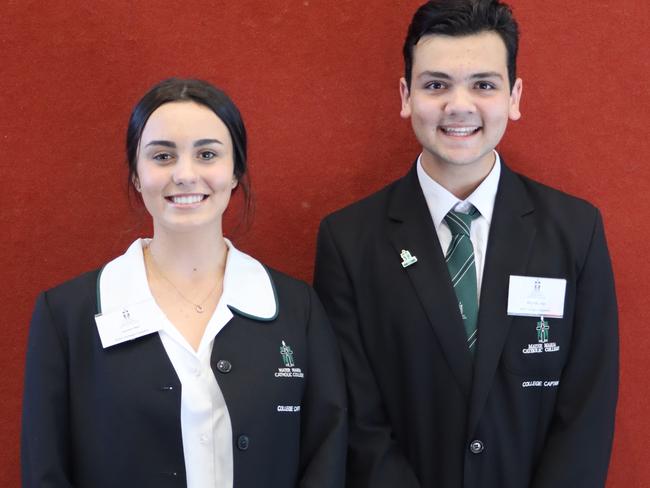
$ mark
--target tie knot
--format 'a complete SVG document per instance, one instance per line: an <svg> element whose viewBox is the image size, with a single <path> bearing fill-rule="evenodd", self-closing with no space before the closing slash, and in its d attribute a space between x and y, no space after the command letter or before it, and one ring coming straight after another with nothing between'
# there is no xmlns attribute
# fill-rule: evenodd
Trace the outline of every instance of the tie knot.
<svg viewBox="0 0 650 488"><path fill-rule="evenodd" d="M453 236L462 235L469 236L470 234L471 223L473 219L477 218L480 214L476 208L473 206L469 213L456 212L452 210L448 212L444 219L447 223Z"/></svg>

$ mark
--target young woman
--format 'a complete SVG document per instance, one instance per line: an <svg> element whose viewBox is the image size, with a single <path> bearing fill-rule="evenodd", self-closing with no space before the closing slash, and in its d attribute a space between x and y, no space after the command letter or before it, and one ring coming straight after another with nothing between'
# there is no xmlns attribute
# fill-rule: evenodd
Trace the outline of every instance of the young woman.
<svg viewBox="0 0 650 488"><path fill-rule="evenodd" d="M134 108L126 135L130 180L153 219L153 238L136 240L124 254L102 267L39 295L29 333L23 414L22 463L23 487L135 487L244 488L343 487L346 445L346 421L344 385L338 352L322 307L310 287L269 268L235 248L222 232L222 218L234 189L241 185L246 199L246 133L239 111L225 93L202 81L169 79L152 88Z"/></svg>

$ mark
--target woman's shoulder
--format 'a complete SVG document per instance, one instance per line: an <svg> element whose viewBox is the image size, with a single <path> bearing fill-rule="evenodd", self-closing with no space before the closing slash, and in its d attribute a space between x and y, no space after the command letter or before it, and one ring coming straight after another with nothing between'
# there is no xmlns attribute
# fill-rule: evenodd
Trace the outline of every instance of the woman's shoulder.
<svg viewBox="0 0 650 488"><path fill-rule="evenodd" d="M96 302L99 291L99 283L103 275L113 275L134 267L133 255L137 255L137 251L141 248L141 240L138 239L132 243L124 254L116 257L99 268L86 272L47 290L43 293L50 304L62 302L67 303L71 301L77 303L81 302L85 298L89 298Z"/></svg>
<svg viewBox="0 0 650 488"><path fill-rule="evenodd" d="M281 271L265 266L274 288L278 307L280 312L288 312L295 313L306 316L311 316L315 313L320 317L322 314L322 306L319 299L311 285L301 279L295 278Z"/></svg>
<svg viewBox="0 0 650 488"><path fill-rule="evenodd" d="M292 295L299 295L307 298L307 296L311 290L311 286L306 282L300 279L291 276L283 272L263 264L276 291L279 295L288 293Z"/></svg>
<svg viewBox="0 0 650 488"><path fill-rule="evenodd" d="M291 302L308 306L312 299L311 288L307 283L269 266L255 257L235 248L232 243L228 242L230 250L226 270L225 280L229 289L229 298L236 301L243 308L271 308L271 302L275 302L275 307ZM250 313L254 315L260 314Z"/></svg>
<svg viewBox="0 0 650 488"><path fill-rule="evenodd" d="M44 291L43 294L47 299L50 306L64 305L72 303L80 303L90 299L96 299L97 293L97 283L101 272L101 268L86 272Z"/></svg>

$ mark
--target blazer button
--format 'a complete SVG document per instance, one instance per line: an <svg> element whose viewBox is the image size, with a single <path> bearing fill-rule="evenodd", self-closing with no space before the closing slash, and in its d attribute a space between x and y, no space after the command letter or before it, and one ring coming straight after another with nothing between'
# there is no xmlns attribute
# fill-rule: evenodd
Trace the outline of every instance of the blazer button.
<svg viewBox="0 0 650 488"><path fill-rule="evenodd" d="M484 451L484 445L482 441L480 440L473 440L470 444L469 448L470 450L473 454L478 454Z"/></svg>
<svg viewBox="0 0 650 488"><path fill-rule="evenodd" d="M240 435L237 440L237 445L238 449L242 451L246 451L249 447L249 437L245 435Z"/></svg>
<svg viewBox="0 0 650 488"><path fill-rule="evenodd" d="M232 368L232 364L227 360L219 360L217 363L217 367L218 371L225 374L230 372Z"/></svg>

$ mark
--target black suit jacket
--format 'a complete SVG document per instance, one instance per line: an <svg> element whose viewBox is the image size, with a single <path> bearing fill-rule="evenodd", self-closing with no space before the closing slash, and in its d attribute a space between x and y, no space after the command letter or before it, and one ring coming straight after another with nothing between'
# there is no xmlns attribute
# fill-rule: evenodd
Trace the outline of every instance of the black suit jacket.
<svg viewBox="0 0 650 488"><path fill-rule="evenodd" d="M467 350L465 334L443 254L414 168L403 178L367 198L323 219L319 232L314 285L334 325L343 354L351 416L347 486L378 488L476 488L593 488L604 486L612 441L618 377L617 310L612 273L600 213L588 203L517 175L503 165L490 230L480 298L478 347L474 363ZM550 319L549 339L560 347L559 351L525 355L523 349L538 340L535 328L539 318L507 316L508 285L511 274L567 279L563 319ZM403 269L399 252L409 250L419 261Z"/></svg>
<svg viewBox="0 0 650 488"><path fill-rule="evenodd" d="M23 488L157 488L186 486L180 417L181 385L157 332L103 350L94 320L97 310L97 270L39 295L29 334L23 413L22 450ZM310 286L269 269L279 306L277 318L265 323L233 311L234 316L215 338L210 364L225 398L233 426L234 488L274 487L339 488L343 486L347 424L345 390L336 342L321 305ZM305 378L274 377L282 363L279 347L283 339L292 347L296 363ZM297 412L279 411L278 406L301 406Z"/></svg>

